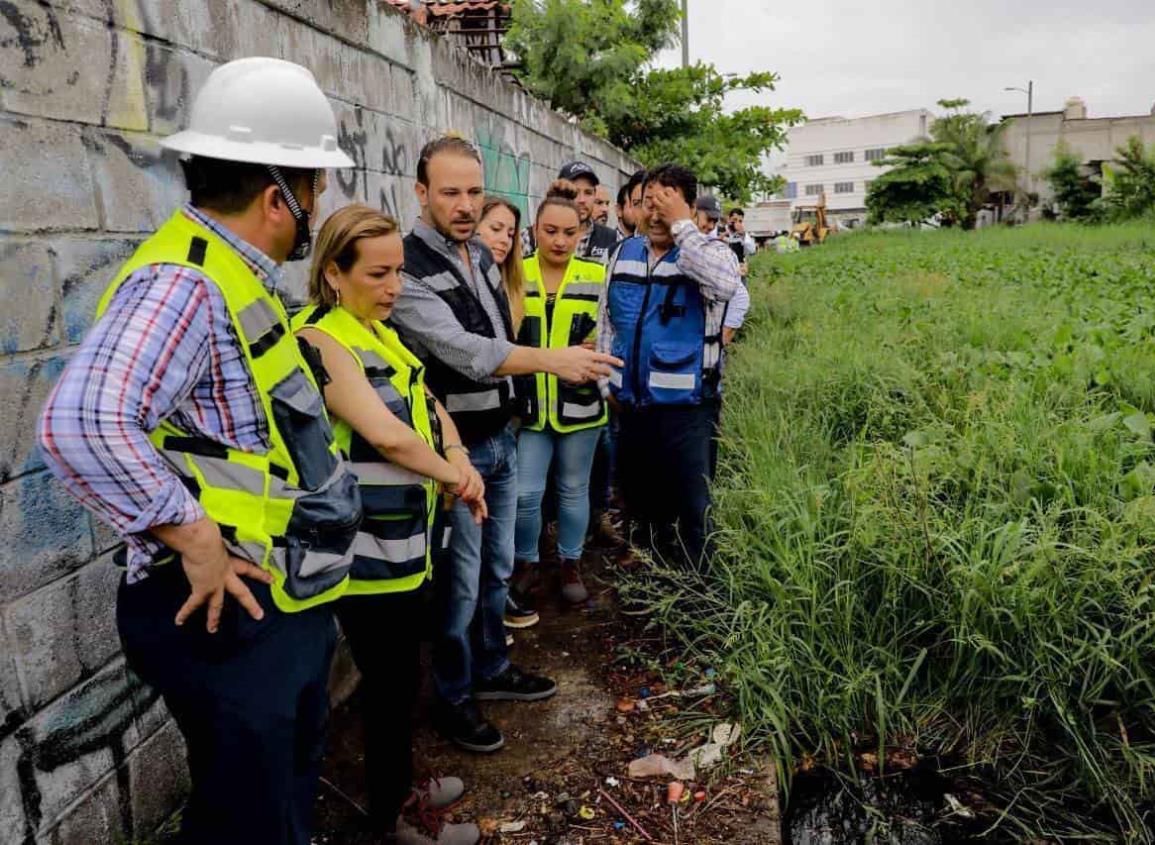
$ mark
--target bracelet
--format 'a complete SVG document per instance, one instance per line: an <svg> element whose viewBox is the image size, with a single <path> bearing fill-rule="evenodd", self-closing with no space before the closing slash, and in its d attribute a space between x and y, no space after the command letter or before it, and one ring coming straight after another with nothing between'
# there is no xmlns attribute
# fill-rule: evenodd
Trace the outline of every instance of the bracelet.
<svg viewBox="0 0 1155 845"><path fill-rule="evenodd" d="M456 449L461 451L466 457L470 456L469 450L460 443L455 443L443 447L443 452L446 456L450 450Z"/></svg>

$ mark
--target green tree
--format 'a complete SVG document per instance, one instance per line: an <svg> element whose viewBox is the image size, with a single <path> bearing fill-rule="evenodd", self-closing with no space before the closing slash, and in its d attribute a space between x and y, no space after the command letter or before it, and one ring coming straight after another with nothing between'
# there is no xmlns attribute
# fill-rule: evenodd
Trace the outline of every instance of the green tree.
<svg viewBox="0 0 1155 845"><path fill-rule="evenodd" d="M747 200L754 192L773 191L779 183L761 173L763 154L783 145L786 127L802 120L800 111L759 106L727 111L726 96L739 91L770 92L778 78L772 73L754 73L744 77L723 76L713 65L698 64L686 69L652 69L647 67L658 51L676 42L680 14L676 0L514 0L513 21L504 46L520 60L519 76L528 89L588 129L614 142L649 166L672 159L693 168L701 181L735 200Z"/></svg>
<svg viewBox="0 0 1155 845"><path fill-rule="evenodd" d="M703 184L714 186L723 196L745 202L753 193L771 193L781 188L781 179L768 177L762 171L763 154L784 144L787 126L801 122L801 111L755 106L726 112L726 95L738 91L771 92L778 77L771 73L753 73L745 77L723 76L714 66L700 63L688 68L650 70L633 85L634 106L622 117L607 121L607 137L649 166L675 160L692 168Z"/></svg>
<svg viewBox="0 0 1155 845"><path fill-rule="evenodd" d="M1054 150L1054 160L1044 174L1051 187L1057 205L1063 218L1076 221L1093 220L1097 213L1097 204L1101 191L1100 186L1091 178L1084 174L1081 159L1061 140Z"/></svg>
<svg viewBox="0 0 1155 845"><path fill-rule="evenodd" d="M1106 191L1102 204L1108 217L1115 220L1125 220L1155 213L1155 144L1148 151L1139 136L1132 136L1124 146L1118 148L1116 160L1104 166L1103 180Z"/></svg>
<svg viewBox="0 0 1155 845"><path fill-rule="evenodd" d="M677 0L638 0L629 6L622 0L514 0L511 26L503 45L520 60L519 77L528 90L549 102L552 107L579 120L586 129L605 136L607 120L623 118L633 106L634 97L630 89L646 63L660 50L676 43L680 13Z"/></svg>
<svg viewBox="0 0 1155 845"><path fill-rule="evenodd" d="M888 222L917 223L941 214L943 225L951 225L961 217L963 208L957 197L954 175L946 161L951 149L949 144L925 141L891 148L885 158L875 162L876 166L890 168L871 182L866 199L869 222L873 224Z"/></svg>
<svg viewBox="0 0 1155 845"><path fill-rule="evenodd" d="M931 136L936 142L945 145L942 161L952 174L953 192L960 210L960 224L967 229L974 228L978 214L990 200L994 191L1015 191L1017 187L1017 168L1009 159L1005 146L1005 133L1009 124L1004 122L991 124L990 114L965 111L970 102L965 99L939 100L939 105L948 112L931 123Z"/></svg>

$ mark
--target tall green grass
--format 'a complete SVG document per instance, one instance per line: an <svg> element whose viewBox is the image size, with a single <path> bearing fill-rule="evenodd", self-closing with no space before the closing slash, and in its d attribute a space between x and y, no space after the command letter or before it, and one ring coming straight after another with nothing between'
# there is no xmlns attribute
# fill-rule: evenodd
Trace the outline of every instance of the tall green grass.
<svg viewBox="0 0 1155 845"><path fill-rule="evenodd" d="M1155 226L1108 229L1039 226L1011 231L865 234L844 237L794 256L768 256L755 266L752 320L728 364L722 464L715 493L721 557L704 585L673 578L662 606L665 624L715 664L735 691L746 727L769 742L786 774L804 754L849 767L849 751L865 741L937 754L981 772L1000 812L988 817L1017 835L1088 836L1151 841L1147 815L1155 786L1155 445Z"/></svg>

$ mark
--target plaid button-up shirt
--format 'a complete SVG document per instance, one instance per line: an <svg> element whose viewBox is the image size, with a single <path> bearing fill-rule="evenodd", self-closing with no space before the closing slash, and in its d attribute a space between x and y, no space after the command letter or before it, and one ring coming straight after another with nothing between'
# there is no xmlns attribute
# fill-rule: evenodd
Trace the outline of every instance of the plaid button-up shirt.
<svg viewBox="0 0 1155 845"><path fill-rule="evenodd" d="M69 362L43 410L39 430L40 447L50 469L83 504L115 528L127 540L129 581L138 580L160 545L147 531L155 525L192 523L205 515L201 506L149 441L148 434L166 418L185 431L240 450L261 451L269 449L268 422L221 292L203 273L181 265L157 264L141 268L126 279ZM282 277L275 261L189 205L182 212L226 241L273 295Z"/></svg>

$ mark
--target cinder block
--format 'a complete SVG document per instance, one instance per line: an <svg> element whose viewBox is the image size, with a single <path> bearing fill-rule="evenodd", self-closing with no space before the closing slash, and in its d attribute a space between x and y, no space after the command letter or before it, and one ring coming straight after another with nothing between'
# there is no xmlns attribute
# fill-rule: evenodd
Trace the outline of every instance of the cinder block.
<svg viewBox="0 0 1155 845"><path fill-rule="evenodd" d="M58 340L58 324L52 254L43 241L0 237L0 300L6 305L0 315L0 350L5 354L40 349L53 345Z"/></svg>
<svg viewBox="0 0 1155 845"><path fill-rule="evenodd" d="M0 601L10 601L66 574L93 558L92 542L84 509L48 473L34 473L0 486L0 536L7 539L0 550Z"/></svg>
<svg viewBox="0 0 1155 845"><path fill-rule="evenodd" d="M224 3L219 0L148 0L148 2L118 3L122 26L171 44L211 55L219 55L218 50L222 34L218 32L224 12Z"/></svg>
<svg viewBox="0 0 1155 845"><path fill-rule="evenodd" d="M115 73L103 112L103 125L127 130L144 131L148 129L148 116L144 85L144 75L146 60L146 50L144 42L139 36L126 32L116 32L114 37L115 63Z"/></svg>
<svg viewBox="0 0 1155 845"><path fill-rule="evenodd" d="M170 721L136 748L128 761L128 779L130 787L134 828L139 836L147 837L168 819L186 796L190 785L185 742L174 722Z"/></svg>
<svg viewBox="0 0 1155 845"><path fill-rule="evenodd" d="M84 794L77 796L78 800L74 806L66 810L57 824L37 837L37 845L91 845L95 843L118 843L132 841L132 823L127 800L122 799L117 774L113 772L106 775Z"/></svg>
<svg viewBox="0 0 1155 845"><path fill-rule="evenodd" d="M409 67L411 63L409 40L407 36L408 16L386 3L375 3L371 5L368 23L368 47L375 52L381 54L396 64Z"/></svg>
<svg viewBox="0 0 1155 845"><path fill-rule="evenodd" d="M6 624L24 690L24 699L30 708L39 708L110 661L119 650L115 619L115 600L121 572L108 558L100 558L68 576L10 603L5 612Z"/></svg>
<svg viewBox="0 0 1155 845"><path fill-rule="evenodd" d="M0 725L12 726L20 723L27 711L24 705L18 676L14 660L14 649L1 620L0 622ZM0 821L0 831L4 824ZM0 773L0 781L4 777ZM0 836L0 841L6 841Z"/></svg>
<svg viewBox="0 0 1155 845"><path fill-rule="evenodd" d="M0 743L0 842L9 843L21 843L26 841L29 829L23 804L23 792L19 771L22 754L21 746L15 737L9 737Z"/></svg>
<svg viewBox="0 0 1155 845"><path fill-rule="evenodd" d="M36 428L41 408L64 366L64 358L59 356L44 358L28 358L0 363L0 390L7 400L0 404L0 426L10 433L0 444L0 481L43 469L44 463L37 446ZM4 502L4 495L0 491L0 502ZM0 523L5 515L0 513Z"/></svg>
<svg viewBox="0 0 1155 845"><path fill-rule="evenodd" d="M148 136L92 129L85 131L84 139L90 160L90 167L98 187L99 203L104 229L111 232L151 232L160 226L185 199L186 192L176 155L163 151L156 140Z"/></svg>
<svg viewBox="0 0 1155 845"><path fill-rule="evenodd" d="M57 276L60 280L62 295L62 333L64 342L71 344L79 343L93 323L98 302L122 263L132 255L142 238L103 238L97 239L61 236L48 242L55 256Z"/></svg>
<svg viewBox="0 0 1155 845"><path fill-rule="evenodd" d="M364 104L368 107L384 113L394 113L398 110L396 104L396 94L393 86L391 65L374 54L360 50L347 49L345 55L349 58L348 76L358 81Z"/></svg>
<svg viewBox="0 0 1155 845"><path fill-rule="evenodd" d="M174 133L186 127L188 112L193 98L215 66L212 62L192 53L169 48L154 42L147 42L145 54L145 90L152 133L161 136Z"/></svg>
<svg viewBox="0 0 1155 845"><path fill-rule="evenodd" d="M276 56L282 27L287 23L295 22L257 2L236 3L225 1L224 6L224 19L215 24L214 29L229 34L232 43L220 45L219 55L225 60L245 56Z"/></svg>
<svg viewBox="0 0 1155 845"><path fill-rule="evenodd" d="M156 700L156 693L140 687L139 681L126 671L122 660L118 660L54 701L16 732L16 737L26 750L28 775L25 779L25 789L35 789L39 816L35 821L40 831L45 832L59 824L77 797L82 796L112 770L116 761L124 758L138 740L137 719Z"/></svg>
<svg viewBox="0 0 1155 845"><path fill-rule="evenodd" d="M12 232L30 232L71 229L94 229L99 227L92 180L81 139L79 127L33 119L0 118L0 160L5 161L4 176L0 181L0 229Z"/></svg>
<svg viewBox="0 0 1155 845"><path fill-rule="evenodd" d="M6 109L17 113L97 124L101 124L111 92L110 77L114 68L112 52L112 31L94 20L58 11L26 1L7 21L18 29L17 36L5 44L5 60L0 65L0 83Z"/></svg>

